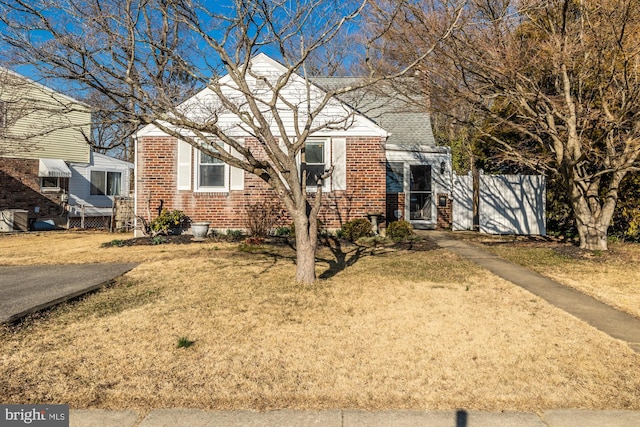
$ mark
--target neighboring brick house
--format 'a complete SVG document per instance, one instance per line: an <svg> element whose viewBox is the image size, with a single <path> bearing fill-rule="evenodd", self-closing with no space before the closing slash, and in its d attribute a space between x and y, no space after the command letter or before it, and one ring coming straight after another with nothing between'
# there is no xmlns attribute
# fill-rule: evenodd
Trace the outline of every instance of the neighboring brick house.
<svg viewBox="0 0 640 427"><path fill-rule="evenodd" d="M14 229L68 227L73 214L81 209L80 204L86 205L86 214L103 216L110 214L114 194L128 194L128 174L132 164L92 153L88 141L91 135L91 110L89 106L9 70L0 69L0 230L7 231ZM97 207L107 209L99 212ZM13 221L20 216L21 221Z"/></svg>
<svg viewBox="0 0 640 427"><path fill-rule="evenodd" d="M436 228L436 194L444 195L445 205L438 212L445 212L450 206L449 196L450 192L451 156L448 148L436 147L432 136L428 114L394 109L394 103L382 102L392 110L382 112L379 105L375 115L355 114L352 125L344 129L324 130L307 141L307 167L334 168L332 176L323 181L323 204L319 216L326 229L339 229L347 220L381 214L383 222L401 218L410 220L417 227ZM213 160L189 144L165 133L153 125L148 125L136 134L136 215L149 219L155 217L163 208L183 210L192 221L208 221L214 229L246 229L248 206L265 201L280 205L276 195L261 179L242 170ZM277 72L279 64L261 53L253 59L253 64ZM233 135L242 140L245 147L260 151L258 141L250 135ZM328 107L327 115L338 114L355 107L337 102ZM317 79L315 90L336 81ZM290 225L290 220L286 214L280 218L281 225ZM313 163L308 162L311 150L315 153ZM448 228L450 219L441 225Z"/></svg>

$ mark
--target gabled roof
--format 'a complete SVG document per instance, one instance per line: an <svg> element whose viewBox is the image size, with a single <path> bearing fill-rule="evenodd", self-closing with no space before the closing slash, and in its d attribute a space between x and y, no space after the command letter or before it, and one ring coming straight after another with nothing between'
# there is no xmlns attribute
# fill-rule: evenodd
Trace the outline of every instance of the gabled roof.
<svg viewBox="0 0 640 427"><path fill-rule="evenodd" d="M342 100L337 98L324 108L326 118L353 115L353 122L348 129L325 129L317 133L323 135L328 134L337 135L356 134L362 136L388 136L387 130L378 125L375 121L355 110ZM287 71L286 67L262 53L251 59L252 68L258 73L268 73L281 74ZM210 89L206 88L180 104L180 108L191 108L197 114L198 106L215 103L216 96ZM303 77L294 74L290 80L289 84L291 88L282 90L292 97L286 100L296 103L295 96L302 97L298 100L300 105L304 105L307 86ZM234 122L240 122L237 117L229 113L223 113L218 116L219 123L226 125L229 132L240 136L239 127L236 123L234 130ZM164 135L155 125L151 124L144 127L136 133L136 137L155 136ZM312 83L310 88L312 101L321 98L327 91ZM233 92L235 86L229 76L225 75L218 80L224 86L223 90ZM293 116L287 122L293 123Z"/></svg>
<svg viewBox="0 0 640 427"><path fill-rule="evenodd" d="M386 143L401 146L436 145L427 108L427 100L416 91L412 90L413 80L409 78L404 80L399 88L387 81L382 81L368 87L341 96L342 100L375 122L381 127L391 133ZM328 91L347 86L358 82L362 78L354 77L313 77L314 83Z"/></svg>
<svg viewBox="0 0 640 427"><path fill-rule="evenodd" d="M99 159L103 165L109 165L115 168L120 168L125 167L130 169L134 169L134 164L123 160L100 153L95 152L91 152L92 160L91 164L94 163L94 159Z"/></svg>
<svg viewBox="0 0 640 427"><path fill-rule="evenodd" d="M31 85L36 88L42 92L47 94L53 97L58 97L72 103L80 105L88 109L92 109L92 107L84 102L78 100L53 89L38 82L30 78L4 67L0 67L0 76L4 73L14 78L22 80L26 83Z"/></svg>

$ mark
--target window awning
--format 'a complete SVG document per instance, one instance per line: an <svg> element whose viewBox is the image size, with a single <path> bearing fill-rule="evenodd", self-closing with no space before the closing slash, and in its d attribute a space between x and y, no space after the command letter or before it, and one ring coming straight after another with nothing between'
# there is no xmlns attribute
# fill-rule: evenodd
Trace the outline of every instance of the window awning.
<svg viewBox="0 0 640 427"><path fill-rule="evenodd" d="M63 159L55 159L41 158L39 162L39 177L48 177L69 178L73 175L71 171L66 164Z"/></svg>

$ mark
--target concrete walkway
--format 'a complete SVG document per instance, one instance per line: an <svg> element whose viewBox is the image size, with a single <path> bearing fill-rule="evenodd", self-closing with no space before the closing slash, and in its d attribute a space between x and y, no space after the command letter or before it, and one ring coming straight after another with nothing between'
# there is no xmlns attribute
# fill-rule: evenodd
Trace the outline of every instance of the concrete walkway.
<svg viewBox="0 0 640 427"><path fill-rule="evenodd" d="M632 411L551 410L538 414L522 412L501 412L497 413L459 410L447 411L382 411L376 412L351 410L303 411L287 410L264 412L242 411L205 411L194 409L161 409L152 411L144 417L134 411L70 410L70 427L237 427L304 427L308 426L327 427L418 427L422 426L435 427L621 427L640 426L640 412Z"/></svg>
<svg viewBox="0 0 640 427"><path fill-rule="evenodd" d="M615 309L577 290L560 284L546 277L498 257L476 246L455 238L451 232L441 231L418 231L419 235L432 240L440 246L476 263L502 278L511 282L544 299L551 304L571 314L613 337L625 341L635 352L640 352L640 320L630 315Z"/></svg>

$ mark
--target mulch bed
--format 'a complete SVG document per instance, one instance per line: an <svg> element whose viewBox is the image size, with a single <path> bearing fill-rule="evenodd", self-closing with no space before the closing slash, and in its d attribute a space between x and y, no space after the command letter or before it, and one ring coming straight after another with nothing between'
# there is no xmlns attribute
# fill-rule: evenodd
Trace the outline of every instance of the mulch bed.
<svg viewBox="0 0 640 427"><path fill-rule="evenodd" d="M159 235L155 237L141 237L121 240L116 238L113 241L104 243L102 247L109 247L149 246L161 244L175 244L179 245L192 244L199 244L203 242L194 240L192 235L188 234L174 235ZM229 242L244 243L250 245L294 245L293 240L283 237L277 237L257 238L242 236L215 235L207 237L205 242ZM386 246L401 250L414 251L429 251L438 249L438 245L429 239L416 238L416 239L394 242L376 243L375 246ZM336 238L333 237L329 240L323 238L319 239L319 244L326 246L332 245ZM352 245L354 244L346 240L340 240L340 244L344 246Z"/></svg>
<svg viewBox="0 0 640 427"><path fill-rule="evenodd" d="M485 246L495 246L519 248L544 248L551 249L562 256L578 260L605 261L613 256L619 256L619 253L609 244L609 251L594 251L582 249L578 246L578 242L574 240L549 236L488 236L479 234L469 239Z"/></svg>
<svg viewBox="0 0 640 427"><path fill-rule="evenodd" d="M200 240L194 240L193 236L189 234L174 235L170 234L168 235L160 235L153 237L146 236L123 240L115 239L102 245L103 247L120 246L149 246L161 244L176 244L180 245L189 244L198 244L203 242ZM209 237L204 240L204 242L209 242L215 241L224 242L242 241L244 238L240 239L236 238L225 237Z"/></svg>
<svg viewBox="0 0 640 427"><path fill-rule="evenodd" d="M620 255L611 246L609 251L600 252L581 249L574 241L547 236L494 236L479 234L457 234L457 238L474 242L486 246L495 246L519 248L549 248L563 256L578 260L605 261L611 257ZM148 246L162 244L175 244L179 245L192 244L198 244L203 242L194 240L192 235L187 234L175 235L170 234L153 237L141 237L123 240L115 239L102 245L106 247L117 246ZM207 237L206 242L229 242L244 243L250 245L274 245L278 246L285 245L294 246L293 240L283 237L254 238L245 236L216 235ZM415 251L429 251L438 249L438 245L429 239L418 238L396 242L373 243L378 247L385 246L400 250ZM325 246L332 245L331 241L321 238L318 243ZM350 241L340 240L340 245L354 245ZM334 243L336 238L332 237Z"/></svg>

